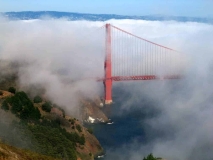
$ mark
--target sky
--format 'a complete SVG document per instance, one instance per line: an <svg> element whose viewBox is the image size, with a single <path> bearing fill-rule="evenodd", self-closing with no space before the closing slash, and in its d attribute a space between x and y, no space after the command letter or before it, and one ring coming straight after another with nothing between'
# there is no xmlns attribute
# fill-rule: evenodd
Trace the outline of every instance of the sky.
<svg viewBox="0 0 213 160"><path fill-rule="evenodd" d="M133 15L143 16L144 15L155 15L157 14L169 16L170 15L178 16L199 17L213 17L213 10L212 12L213 0L77 0L72 1L66 0L61 1L57 0L0 0L0 12L17 11L56 11L75 12L84 13L107 14Z"/></svg>

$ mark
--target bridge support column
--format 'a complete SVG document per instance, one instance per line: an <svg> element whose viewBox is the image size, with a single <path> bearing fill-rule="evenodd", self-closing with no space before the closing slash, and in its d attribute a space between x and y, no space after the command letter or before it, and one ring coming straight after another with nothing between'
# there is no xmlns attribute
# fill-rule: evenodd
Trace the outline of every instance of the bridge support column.
<svg viewBox="0 0 213 160"><path fill-rule="evenodd" d="M112 102L112 81L110 80L106 80L104 83L105 88L104 86L105 90L105 104L111 104Z"/></svg>
<svg viewBox="0 0 213 160"><path fill-rule="evenodd" d="M111 28L110 24L106 24L106 50L105 65L104 64L105 75L104 86L105 92L105 104L111 104L112 102L112 78L111 80L112 75L112 71L111 56Z"/></svg>

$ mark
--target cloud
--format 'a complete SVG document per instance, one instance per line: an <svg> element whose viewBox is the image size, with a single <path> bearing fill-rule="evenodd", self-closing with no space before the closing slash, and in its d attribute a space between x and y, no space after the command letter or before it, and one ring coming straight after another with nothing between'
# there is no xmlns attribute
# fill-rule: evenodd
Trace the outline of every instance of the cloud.
<svg viewBox="0 0 213 160"><path fill-rule="evenodd" d="M104 57L103 46L104 43L102 34L102 30L95 31L96 28L101 27L102 22L92 23L84 21L74 22L61 19L55 20L50 19L23 21L11 21L3 19L0 24L2 38L0 43L1 49L0 55L2 60L16 61L20 66L18 70L20 88L32 85L38 85L45 88L46 92L45 95L54 102L66 107L66 109L75 112L75 108L78 104L79 92L85 96L91 98L100 94L103 90L96 81L95 77L103 77L103 61Z"/></svg>
<svg viewBox="0 0 213 160"><path fill-rule="evenodd" d="M128 98L120 95L120 100L122 100L121 112L117 115L123 114L136 108L146 113L148 107L152 109L151 113L155 113L155 115L144 118L141 121L141 127L144 129L145 135L140 135L146 137L148 142L141 141L136 138L130 143L124 145L119 148L113 149L109 149L108 159L125 159L138 160L152 152L154 155L174 160L191 159L197 160L204 159L210 160L213 156L212 151L213 140L211 123L213 119L211 115L213 111L212 105L213 105L212 97L213 93L212 81L213 51L212 43L213 26L207 24L186 22L188 23L181 23L173 21L167 22L131 21L127 20L125 21L118 21L118 26L137 34L150 40L181 51L187 56L188 62L184 78L179 80L171 81L159 81L131 82L115 83L116 88L122 87L122 93L132 93ZM146 105L147 98L151 102L150 105Z"/></svg>
<svg viewBox="0 0 213 160"><path fill-rule="evenodd" d="M18 82L21 88L32 85L39 85L45 88L45 95L54 102L66 107L66 109L72 113L77 113L78 99L79 92L85 96L91 98L103 94L103 84L95 81L94 77L103 77L104 73L104 30L98 29L105 23L110 23L116 26L139 36L155 42L175 49L181 51L186 55L188 64L185 69L185 77L177 81L155 81L120 83L114 83L114 87L120 87L125 86L122 91L131 93L130 99L124 98L121 107L122 111L130 111L133 105L136 107L135 102L143 102L142 95L153 101L156 105L154 109L158 108L158 114L153 117L149 117L141 121L141 125L145 125L144 131L147 135L151 134L149 143L142 144L136 139L131 143L109 151L110 155L108 158L137 160L142 158L142 156L152 152L156 155L175 160L190 159L210 159L213 157L212 150L213 141L211 124L212 120L212 100L213 91L212 84L213 48L212 44L213 38L213 26L208 24L189 22L185 23L172 21L166 21L162 22L158 21L128 20L110 20L106 22L72 21L68 21L65 19L50 19L23 21L12 21L2 18L0 19L0 53L1 59L5 60L16 61L19 65L18 70L19 80Z"/></svg>

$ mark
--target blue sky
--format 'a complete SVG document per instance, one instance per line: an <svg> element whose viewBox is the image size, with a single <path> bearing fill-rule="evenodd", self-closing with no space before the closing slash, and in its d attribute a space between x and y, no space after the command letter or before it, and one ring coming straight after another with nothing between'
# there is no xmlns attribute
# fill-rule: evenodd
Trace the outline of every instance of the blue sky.
<svg viewBox="0 0 213 160"><path fill-rule="evenodd" d="M69 12L92 13L111 14L132 15L151 15L155 14L168 15L184 16L197 17L213 17L213 0L0 0L0 12L15 11L64 11Z"/></svg>

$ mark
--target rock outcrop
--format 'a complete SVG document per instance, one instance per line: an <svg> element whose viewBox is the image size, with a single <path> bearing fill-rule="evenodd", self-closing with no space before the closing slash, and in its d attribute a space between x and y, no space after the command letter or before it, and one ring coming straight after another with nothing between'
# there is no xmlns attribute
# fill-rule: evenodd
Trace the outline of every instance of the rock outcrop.
<svg viewBox="0 0 213 160"><path fill-rule="evenodd" d="M84 100L81 101L82 105L82 117L84 121L84 122L93 123L105 123L109 122L109 119L108 118L102 110L103 106L103 104L100 98L95 99L94 101Z"/></svg>

